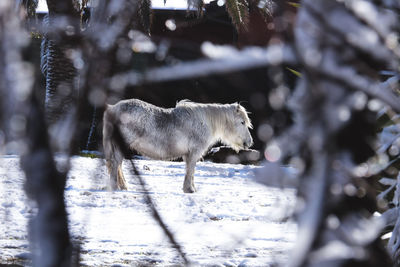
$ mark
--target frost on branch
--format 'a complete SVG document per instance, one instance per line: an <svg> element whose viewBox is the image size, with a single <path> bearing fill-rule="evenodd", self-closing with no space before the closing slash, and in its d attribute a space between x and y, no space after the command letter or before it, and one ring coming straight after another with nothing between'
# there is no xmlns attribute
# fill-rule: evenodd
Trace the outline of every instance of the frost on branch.
<svg viewBox="0 0 400 267"><path fill-rule="evenodd" d="M372 215L378 208L375 201L375 191L362 176L355 172L356 166L375 154L373 142L376 137L375 129L376 113L370 102L378 100L396 112L400 111L400 98L390 86L380 82L379 73L382 69L387 69L397 71L399 67L399 44L390 37L396 35L399 23L398 16L388 8L371 1L302 1L295 30L295 50L302 69L302 75L289 101L289 105L295 117L295 122L291 129L272 142L280 149L279 162L292 162L294 158L302 163L299 178L298 204L297 215L299 227L298 239L289 266L340 266L360 264L364 266L390 266L390 259L380 239L380 235L383 225L381 221L375 220ZM398 239L394 243L397 249Z"/></svg>

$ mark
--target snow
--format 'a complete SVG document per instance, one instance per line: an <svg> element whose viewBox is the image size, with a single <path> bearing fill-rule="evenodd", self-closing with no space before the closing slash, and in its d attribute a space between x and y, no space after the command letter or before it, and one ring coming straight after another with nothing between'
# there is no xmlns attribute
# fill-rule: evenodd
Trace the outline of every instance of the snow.
<svg viewBox="0 0 400 267"><path fill-rule="evenodd" d="M147 160L140 159L135 162L163 219L174 234L190 262L195 266L269 266L287 260L296 237L297 231L295 223L287 219L293 210L295 201L295 192L292 188L284 190L265 186L254 182L254 171L260 167L247 165L219 164L207 162L199 162L196 167L195 182L198 192L191 194L182 193L182 186L185 169L184 163ZM103 160L80 157L73 157L65 192L70 230L73 240L81 242L81 265L88 266L177 265L183 265L182 260L172 247L155 220L151 216L150 210L138 182L131 172L129 162L125 160L123 168L129 186L128 191L109 192L105 189L108 177ZM30 257L27 236L28 219L36 212L34 205L26 197L23 190L24 176L19 168L18 156L0 158L0 263L8 263Z"/></svg>

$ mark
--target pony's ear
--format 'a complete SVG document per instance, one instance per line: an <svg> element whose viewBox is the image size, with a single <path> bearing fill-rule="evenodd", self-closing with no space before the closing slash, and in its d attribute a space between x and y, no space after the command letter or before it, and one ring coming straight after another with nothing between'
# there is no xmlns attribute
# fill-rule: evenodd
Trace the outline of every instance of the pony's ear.
<svg viewBox="0 0 400 267"><path fill-rule="evenodd" d="M237 113L239 113L240 109L240 104L236 102L233 104Z"/></svg>

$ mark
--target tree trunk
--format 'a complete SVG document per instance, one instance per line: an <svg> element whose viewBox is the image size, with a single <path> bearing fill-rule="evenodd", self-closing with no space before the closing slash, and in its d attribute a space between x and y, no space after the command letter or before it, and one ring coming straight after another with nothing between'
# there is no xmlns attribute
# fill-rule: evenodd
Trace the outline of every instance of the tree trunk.
<svg viewBox="0 0 400 267"><path fill-rule="evenodd" d="M41 54L41 67L46 79L46 93L45 102L46 118L49 125L62 122L68 115L76 104L78 94L76 81L77 71L73 63L75 50L77 45L74 41L75 36L79 35L80 31L79 13L73 6L72 0L65 1L47 0L47 3L49 12L45 19L43 24L46 31L45 36L42 42Z"/></svg>

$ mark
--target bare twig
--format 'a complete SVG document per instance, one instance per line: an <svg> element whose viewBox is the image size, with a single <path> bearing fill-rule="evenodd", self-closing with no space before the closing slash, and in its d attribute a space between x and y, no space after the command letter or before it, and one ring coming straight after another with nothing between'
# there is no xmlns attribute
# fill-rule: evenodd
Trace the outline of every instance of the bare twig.
<svg viewBox="0 0 400 267"><path fill-rule="evenodd" d="M139 182L141 188L144 193L144 195L146 202L150 208L153 217L169 240L173 248L175 248L183 260L186 266L190 265L190 262L183 251L182 247L176 240L174 235L168 228L168 227L162 218L156 207L152 198L150 195L145 183L143 179L137 169L133 161L130 156L130 151L125 148L130 147L126 143L117 125L114 124L113 129L112 137L116 142L120 149L123 153L126 159L127 157L131 164L134 175Z"/></svg>

